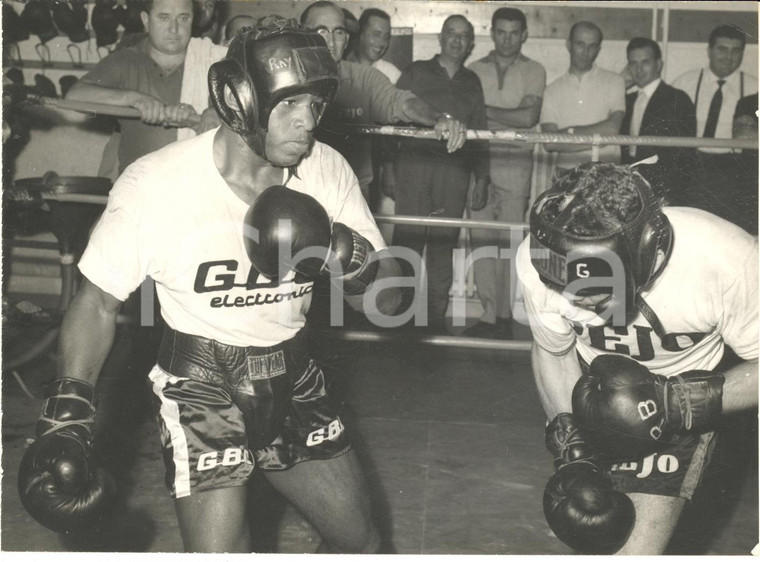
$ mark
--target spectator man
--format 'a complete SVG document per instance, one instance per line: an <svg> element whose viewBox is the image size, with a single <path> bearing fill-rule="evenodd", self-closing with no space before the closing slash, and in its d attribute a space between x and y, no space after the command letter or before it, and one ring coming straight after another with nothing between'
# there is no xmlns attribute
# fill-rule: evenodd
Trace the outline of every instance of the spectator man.
<svg viewBox="0 0 760 562"><path fill-rule="evenodd" d="M140 15L147 33L134 44L117 50L105 58L69 89L67 99L133 107L140 111L140 119L118 119L121 135L118 151L118 174L140 157L156 150L178 139L178 129L191 127L197 133L216 127L219 123L214 109L208 106L208 94L205 88L190 86L200 81L194 79L195 73L205 76L211 63L224 55L224 50L207 40L207 56L198 55L198 59L205 59L205 68L192 64L193 72L185 72L189 45L193 18L193 4L191 0L148 0ZM182 101L187 97L196 97L199 101L194 104ZM194 89L199 95L193 96Z"/></svg>
<svg viewBox="0 0 760 562"><path fill-rule="evenodd" d="M570 56L570 69L546 87L540 120L542 132L553 132L582 135L615 135L619 133L625 110L625 80L620 74L599 68L594 63L600 51L603 38L602 30L592 22L581 21L572 26L566 46ZM547 151L558 153L556 166L561 169L569 169L592 159L592 152L588 145L548 143L544 146ZM618 163L620 159L620 150L616 145L600 146L599 160Z"/></svg>
<svg viewBox="0 0 760 562"><path fill-rule="evenodd" d="M355 49L346 56L346 60L373 67L386 75L392 84L396 84L401 72L394 64L382 58L388 50L391 37L391 25L390 16L382 10L375 8L367 8L362 13L358 21L358 38ZM382 214L395 215L395 204L392 198L395 190L395 176L394 163L398 147L398 137L377 137L372 139L373 180L370 186L370 208ZM384 237L389 243L392 239L393 224L379 224Z"/></svg>
<svg viewBox="0 0 760 562"><path fill-rule="evenodd" d="M489 130L527 128L534 127L538 122L547 75L543 66L522 54L521 49L528 36L527 22L524 13L518 9L502 7L496 10L492 17L491 37L495 47L487 56L468 66L479 78L483 87ZM533 164L533 147L522 144L511 145L492 142L490 146L490 182L487 207L470 213L473 219L513 222L523 222L528 205ZM464 331L465 336L508 339L512 337L511 315L512 280L509 261L491 257L478 257L473 264L475 281L484 312L477 324ZM504 230L486 230L472 229L470 233L472 247L510 248L511 232Z"/></svg>
<svg viewBox="0 0 760 562"><path fill-rule="evenodd" d="M711 32L708 42L708 66L691 70L677 78L672 85L688 93L696 108L697 135L706 138L731 138L734 112L738 99L757 92L757 77L740 70L746 43L746 35L741 29L733 25L719 25ZM751 192L746 192L743 181L736 181L737 160L742 158L730 148L697 148L697 165L694 170L694 181L698 182L696 188L699 192L693 198L699 206L745 228L753 228L757 212L747 215L753 193L757 186L753 186Z"/></svg>
<svg viewBox="0 0 760 562"><path fill-rule="evenodd" d="M386 53L390 44L391 34L391 24L390 17L385 11L375 8L367 8L362 13L358 21L359 30L357 48L348 55L345 59L367 66L372 66L387 76L391 83L395 84L402 73L394 64L382 58Z"/></svg>
<svg viewBox="0 0 760 562"><path fill-rule="evenodd" d="M489 176L488 143L484 141L468 141L463 150L456 154L447 153L438 143L426 139L403 138L396 164L398 186L395 193L397 214L404 215L461 218L464 212L471 175L475 176L470 205L473 210L481 209L486 205ZM474 42L474 30L472 25L463 15L452 15L445 20L439 35L440 53L429 60L413 62L402 74L397 84L399 88L408 89L434 107L447 112L466 124L468 129L483 130L487 125L483 88L476 74L464 67L464 61L470 53ZM433 333L445 333L444 322L453 276L452 256L460 231L455 228L429 228L422 226L396 225L393 244L415 250L420 257L426 252L427 288L420 287L420 295L427 295L427 309L428 327Z"/></svg>
<svg viewBox="0 0 760 562"><path fill-rule="evenodd" d="M338 62L340 81L333 104L328 108L318 133L319 140L337 149L347 159L358 178L362 192L368 199L369 185L373 178L371 151L371 139L366 135L356 138L336 130L336 123L369 124L389 124L401 122L412 122L434 128L439 139L447 135L446 150L451 153L461 148L464 143L466 130L464 124L420 99L412 93L395 88L382 73L372 68L342 59L349 37L344 11L330 1L320 0L306 7L300 18L301 25L322 35L334 60Z"/></svg>
<svg viewBox="0 0 760 562"><path fill-rule="evenodd" d="M663 63L659 45L653 39L638 37L629 42L627 48L628 69L639 91L626 95L626 112L621 129L622 135L647 136L696 137L696 118L694 106L687 94L665 83L661 78ZM640 167L639 172L646 177L656 194L666 198L671 204L686 205L684 198L693 164L693 149L656 146L624 146L622 148L622 162L627 165L657 155L658 163Z"/></svg>

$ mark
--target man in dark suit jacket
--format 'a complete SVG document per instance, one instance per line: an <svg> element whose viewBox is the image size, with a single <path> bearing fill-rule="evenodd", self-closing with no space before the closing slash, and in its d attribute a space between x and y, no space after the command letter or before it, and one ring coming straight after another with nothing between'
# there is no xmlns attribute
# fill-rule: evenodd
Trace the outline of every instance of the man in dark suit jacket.
<svg viewBox="0 0 760 562"><path fill-rule="evenodd" d="M633 38L627 46L628 69L640 91L626 95L626 111L620 134L639 136L677 136L696 137L696 116L695 107L686 93L667 84L660 78L663 65L661 50L656 42L647 38ZM639 170L650 182L657 193L665 197L670 204L687 204L685 193L691 183L690 172L694 151L686 148L640 145L636 146L623 145L621 149L622 162L629 164L657 155L657 164L640 166Z"/></svg>

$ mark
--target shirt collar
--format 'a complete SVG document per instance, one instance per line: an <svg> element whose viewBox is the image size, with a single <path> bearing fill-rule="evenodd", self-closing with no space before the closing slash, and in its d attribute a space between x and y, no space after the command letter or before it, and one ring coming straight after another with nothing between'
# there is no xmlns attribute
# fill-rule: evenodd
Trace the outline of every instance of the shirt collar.
<svg viewBox="0 0 760 562"><path fill-rule="evenodd" d="M439 54L437 54L433 57L432 62L434 63L434 67L444 75L448 78L448 72L439 61ZM463 64L450 79L453 79L461 73L465 68Z"/></svg>
<svg viewBox="0 0 760 562"><path fill-rule="evenodd" d="M497 64L497 55L495 50L492 50L484 59L487 63ZM518 61L522 61L526 59L525 55L521 51L514 60L511 66L518 62Z"/></svg>
<svg viewBox="0 0 760 562"><path fill-rule="evenodd" d="M588 77L590 77L597 73L598 68L594 63L591 69L587 72L583 74L579 79L576 74L572 73L569 67L566 75L570 78L574 79L580 82Z"/></svg>
<svg viewBox="0 0 760 562"><path fill-rule="evenodd" d="M647 98L651 98L654 92L660 84L662 80L661 78L657 78L648 84L644 87L639 90L642 91L646 94Z"/></svg>
<svg viewBox="0 0 760 562"><path fill-rule="evenodd" d="M719 80L723 80L727 83L732 81L736 79L736 77L741 73L741 68L736 70L730 74L722 78L717 77L708 66L705 70L705 77L709 80L707 81L716 82Z"/></svg>

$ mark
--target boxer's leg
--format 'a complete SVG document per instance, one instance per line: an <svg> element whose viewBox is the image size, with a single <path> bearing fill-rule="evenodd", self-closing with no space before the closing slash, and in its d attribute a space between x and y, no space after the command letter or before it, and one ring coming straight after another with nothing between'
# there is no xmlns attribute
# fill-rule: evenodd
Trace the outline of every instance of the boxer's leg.
<svg viewBox="0 0 760 562"><path fill-rule="evenodd" d="M185 551L190 552L251 552L251 544L246 511L246 486L236 486L236 487L217 489L196 493L175 500L175 508Z"/></svg>
<svg viewBox="0 0 760 562"><path fill-rule="evenodd" d="M324 540L326 551L345 553L378 553L381 543L380 533L371 515L369 495L356 454L350 451L346 454L327 460L317 460L302 462L287 470L279 471L264 471L266 478L281 493L311 522Z"/></svg>

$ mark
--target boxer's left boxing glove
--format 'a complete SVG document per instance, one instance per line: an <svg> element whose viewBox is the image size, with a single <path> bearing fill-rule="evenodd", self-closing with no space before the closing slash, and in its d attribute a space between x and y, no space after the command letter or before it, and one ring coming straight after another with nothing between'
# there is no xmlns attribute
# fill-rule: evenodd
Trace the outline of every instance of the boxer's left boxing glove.
<svg viewBox="0 0 760 562"><path fill-rule="evenodd" d="M327 213L317 200L310 196L290 189L284 186L271 186L260 194L246 214L244 239L247 253L254 267L265 276L271 278L280 278L291 269L311 278L327 274L346 294L357 294L363 292L375 277L378 267L377 260L372 258L373 246L361 235L342 223L336 223L331 226Z"/></svg>
<svg viewBox="0 0 760 562"><path fill-rule="evenodd" d="M575 425L572 414L561 413L547 425L545 436L546 447L553 455L556 472L549 480L544 490L543 505L546 521L556 536L566 544L582 554L611 554L618 551L626 542L635 522L635 509L630 499L622 492L614 490L611 481L605 476L592 451Z"/></svg>
<svg viewBox="0 0 760 562"><path fill-rule="evenodd" d="M351 295L363 293L376 277L379 262L371 256L374 248L370 242L356 231L341 223L334 223L332 230L330 252L325 269L330 275L334 284L345 293Z"/></svg>
<svg viewBox="0 0 760 562"><path fill-rule="evenodd" d="M29 446L21 461L18 478L18 487L21 500L26 509L39 523L56 532L67 532L86 527L105 513L110 506L115 487L109 475L93 466L90 458L91 440L91 428L95 418L94 388L84 381L67 378L59 378L49 388L36 429L37 439Z"/></svg>
<svg viewBox="0 0 760 562"><path fill-rule="evenodd" d="M627 357L615 355L602 355L592 361L588 374L582 376L575 385L572 398L573 412L579 425L597 453L607 458L623 460L647 456L667 443L674 434L683 430L705 430L715 423L722 410L723 375L710 371L689 371L669 378L650 372L646 367Z"/></svg>

